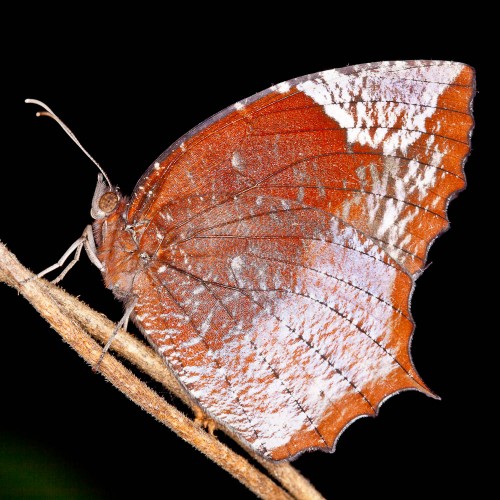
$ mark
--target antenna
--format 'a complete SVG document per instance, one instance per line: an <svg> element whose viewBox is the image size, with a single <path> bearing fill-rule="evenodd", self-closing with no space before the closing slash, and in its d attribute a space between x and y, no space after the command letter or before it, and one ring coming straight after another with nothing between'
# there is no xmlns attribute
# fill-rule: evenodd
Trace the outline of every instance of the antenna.
<svg viewBox="0 0 500 500"><path fill-rule="evenodd" d="M40 111L36 113L36 117L42 116L46 116L51 118L55 120L61 127L66 133L78 146L86 155L97 167L103 175L109 187L112 188L112 186L107 175L101 167L97 162L88 152L81 144L73 133L57 115L44 103L38 100L34 99L25 99L25 103L34 104L38 105L46 111Z"/></svg>

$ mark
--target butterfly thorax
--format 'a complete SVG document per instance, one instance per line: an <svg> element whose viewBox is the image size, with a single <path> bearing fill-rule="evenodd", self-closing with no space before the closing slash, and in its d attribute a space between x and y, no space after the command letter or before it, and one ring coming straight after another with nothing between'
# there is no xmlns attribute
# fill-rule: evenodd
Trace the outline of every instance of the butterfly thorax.
<svg viewBox="0 0 500 500"><path fill-rule="evenodd" d="M97 249L97 256L101 263L105 264L102 272L106 286L119 298L123 300L130 296L136 276L147 266L148 258L141 250L136 234L132 226L127 224L126 213L128 198L121 198L115 210L107 216L93 221L93 231Z"/></svg>

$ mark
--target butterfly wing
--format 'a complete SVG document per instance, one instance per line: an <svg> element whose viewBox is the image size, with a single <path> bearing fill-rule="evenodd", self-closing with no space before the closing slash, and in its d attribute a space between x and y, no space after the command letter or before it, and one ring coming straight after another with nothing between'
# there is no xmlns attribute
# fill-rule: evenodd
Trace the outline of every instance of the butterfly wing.
<svg viewBox="0 0 500 500"><path fill-rule="evenodd" d="M175 143L147 171L136 186L127 214L127 222L135 228L140 249L151 257L147 268L134 278L135 321L207 414L227 427L262 455L277 460L293 458L308 448L331 450L343 429L358 416L374 414L385 399L405 388L429 392L413 367L409 350L413 326L408 305L416 276L423 270L429 245L448 225L446 210L449 200L466 185L463 172L473 123L470 109L474 88L474 70L460 63L432 61L375 63L322 72L286 82L240 102L209 119Z"/></svg>

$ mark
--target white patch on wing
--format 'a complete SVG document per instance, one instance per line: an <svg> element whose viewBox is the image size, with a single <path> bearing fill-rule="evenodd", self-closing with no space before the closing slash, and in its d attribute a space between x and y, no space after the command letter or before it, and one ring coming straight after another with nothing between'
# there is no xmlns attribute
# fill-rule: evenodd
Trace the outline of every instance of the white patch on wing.
<svg viewBox="0 0 500 500"><path fill-rule="evenodd" d="M450 82L451 84L461 71L461 65L445 62L432 66L409 66L403 62L379 68L377 72L361 72L356 75L345 74L336 70L325 71L317 78L300 83L296 87L324 108L325 113L336 121L340 127L346 129L349 143L358 143L376 148L382 145L385 156L400 151L405 154L407 150L426 130L426 120L434 115L438 100ZM393 71L394 67L401 71L401 76Z"/></svg>
<svg viewBox="0 0 500 500"><path fill-rule="evenodd" d="M235 170L241 173L245 172L245 165L238 151L234 151L231 157L231 164L234 169Z"/></svg>
<svg viewBox="0 0 500 500"><path fill-rule="evenodd" d="M230 265L233 270L233 271L237 272L242 270L244 262L241 256L236 256L238 257L233 258Z"/></svg>
<svg viewBox="0 0 500 500"><path fill-rule="evenodd" d="M291 87L289 82L282 82L282 83L275 85L271 87L271 90L276 91L280 93L285 93L289 91Z"/></svg>

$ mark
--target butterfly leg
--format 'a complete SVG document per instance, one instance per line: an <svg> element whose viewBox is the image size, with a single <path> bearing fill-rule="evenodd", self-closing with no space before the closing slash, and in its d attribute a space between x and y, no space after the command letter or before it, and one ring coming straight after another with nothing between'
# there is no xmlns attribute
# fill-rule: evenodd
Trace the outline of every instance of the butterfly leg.
<svg viewBox="0 0 500 500"><path fill-rule="evenodd" d="M200 426L204 428L212 435L214 435L214 431L216 430L217 426L215 421L211 418L207 416L199 406L194 406L193 409L195 416L195 424Z"/></svg>
<svg viewBox="0 0 500 500"><path fill-rule="evenodd" d="M127 329L130 316L137 302L137 298L134 298L127 306L124 314L114 329L110 337L105 345L101 354L93 369L97 371L98 367L112 343L121 328L125 330Z"/></svg>
<svg viewBox="0 0 500 500"><path fill-rule="evenodd" d="M84 247L88 256L91 261L99 270L103 271L103 265L97 257L97 251L92 231L92 227L89 224L85 229L81 237L76 240L56 263L37 274L38 279L42 277L54 270L62 267L70 255L75 252L74 257L58 276L51 282L55 284L62 280L67 273L79 260L82 248Z"/></svg>

